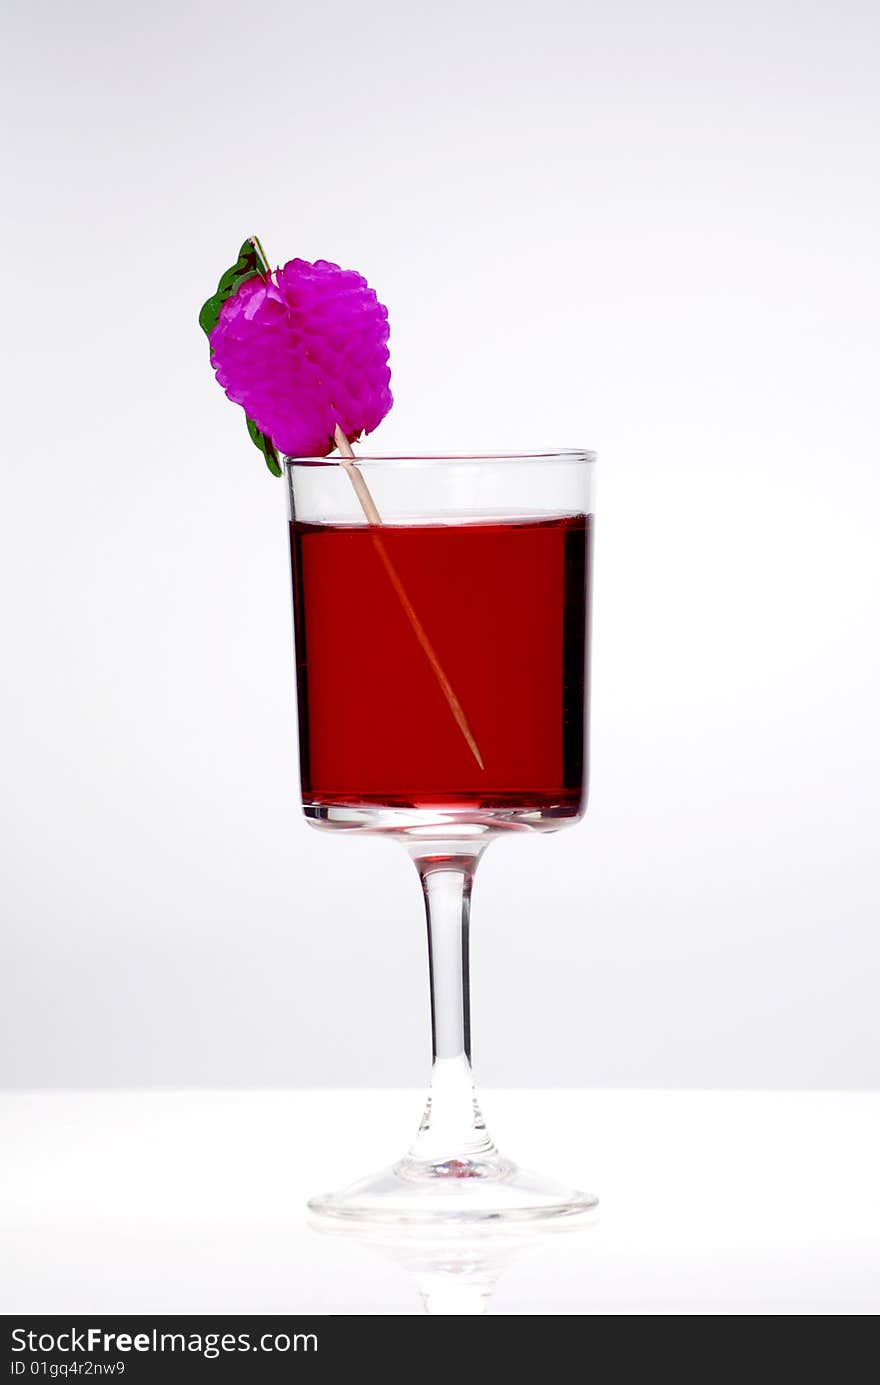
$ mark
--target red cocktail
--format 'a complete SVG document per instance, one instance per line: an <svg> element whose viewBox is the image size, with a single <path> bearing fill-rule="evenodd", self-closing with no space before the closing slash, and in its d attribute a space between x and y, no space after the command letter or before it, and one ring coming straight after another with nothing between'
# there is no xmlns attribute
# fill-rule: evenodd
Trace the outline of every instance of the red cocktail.
<svg viewBox="0 0 880 1385"><path fill-rule="evenodd" d="M585 452L431 457L353 457L287 459L298 694L302 798L306 817L319 829L389 834L401 842L418 870L426 906L430 968L433 1063L431 1093L417 1137L403 1160L346 1188L310 1200L320 1215L388 1222L470 1222L566 1216L591 1209L596 1199L514 1165L492 1143L475 1096L471 1069L468 943L471 888L477 863L488 845L501 833L547 831L576 822L585 807L592 525L593 455Z"/></svg>
<svg viewBox="0 0 880 1385"><path fill-rule="evenodd" d="M329 805L366 804L416 808L521 808L568 816L583 811L585 787L585 673L587 666L591 518L580 515L447 523L382 524L380 534L366 524L290 523L299 700L301 777L304 801ZM414 634L376 543L382 544L465 712L483 763L481 767L456 723L433 670Z"/></svg>

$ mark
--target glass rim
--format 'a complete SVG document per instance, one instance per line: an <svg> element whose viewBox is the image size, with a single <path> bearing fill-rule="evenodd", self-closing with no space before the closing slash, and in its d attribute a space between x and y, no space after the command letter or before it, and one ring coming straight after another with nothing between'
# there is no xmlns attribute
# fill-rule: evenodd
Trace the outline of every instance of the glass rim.
<svg viewBox="0 0 880 1385"><path fill-rule="evenodd" d="M358 452L351 460L338 456L293 456L281 455L280 460L286 467L309 466L340 466L353 459L354 464L429 466L448 463L483 464L495 462L512 463L530 463L553 462L595 464L597 457L596 451L579 448L558 448L523 452L515 451L472 451L368 454Z"/></svg>

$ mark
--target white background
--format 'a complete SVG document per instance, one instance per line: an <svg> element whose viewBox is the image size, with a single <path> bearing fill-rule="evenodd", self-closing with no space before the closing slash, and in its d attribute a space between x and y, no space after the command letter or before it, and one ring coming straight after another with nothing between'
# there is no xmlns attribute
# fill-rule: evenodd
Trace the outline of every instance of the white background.
<svg viewBox="0 0 880 1385"><path fill-rule="evenodd" d="M866 1087L880 1079L877 1006L878 512L877 426L879 11L870 0L620 3L457 0L435 7L406 3L50 3L7 3L4 73L2 356L4 454L0 537L5 669L0 690L2 769L2 1083L17 1086L400 1084L420 1082L427 1064L427 990L417 878L391 844L322 838L299 819L284 498L211 375L196 312L248 232L259 232L272 259L327 257L365 272L391 310L394 410L375 439L382 449L586 444L600 451L592 805L585 825L555 837L498 844L480 868L473 923L477 1075L492 1084Z"/></svg>
<svg viewBox="0 0 880 1385"><path fill-rule="evenodd" d="M6 1314L248 1313L419 1314L419 1291L432 1297L432 1312L465 1313L489 1290L488 1313L511 1315L877 1314L880 1309L880 1187L877 1180L880 1093L522 1090L489 1092L491 1126L507 1151L600 1192L599 1217L435 1229L322 1223L323 1235L304 1216L306 1196L350 1178L354 1168L374 1168L407 1144L420 1104L416 1092L387 1089L343 1091L8 1092L0 1094L0 1301Z"/></svg>

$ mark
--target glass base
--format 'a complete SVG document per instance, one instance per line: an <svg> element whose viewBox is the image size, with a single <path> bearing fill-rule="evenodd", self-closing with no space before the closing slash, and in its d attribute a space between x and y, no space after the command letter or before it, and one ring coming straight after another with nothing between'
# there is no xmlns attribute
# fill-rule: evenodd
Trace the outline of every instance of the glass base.
<svg viewBox="0 0 880 1385"><path fill-rule="evenodd" d="M598 1208L598 1199L548 1178L522 1169L498 1156L486 1159L458 1160L443 1164L428 1164L409 1158L344 1188L309 1200L308 1207L317 1216L365 1223L426 1225L519 1222L584 1215Z"/></svg>
<svg viewBox="0 0 880 1385"><path fill-rule="evenodd" d="M583 803L562 803L531 807L444 808L422 809L369 804L333 805L318 801L303 800L304 817L311 826L321 829L368 832L374 835L390 835L416 842L423 838L442 840L449 843L463 841L486 844L491 837L515 831L542 832L556 831L579 820L583 813Z"/></svg>

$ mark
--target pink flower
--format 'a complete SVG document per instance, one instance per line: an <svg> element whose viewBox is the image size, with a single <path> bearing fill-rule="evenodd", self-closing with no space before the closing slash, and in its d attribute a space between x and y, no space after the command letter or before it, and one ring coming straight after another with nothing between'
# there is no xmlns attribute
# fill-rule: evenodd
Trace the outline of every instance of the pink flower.
<svg viewBox="0 0 880 1385"><path fill-rule="evenodd" d="M314 264L295 258L265 280L258 276L245 281L225 303L209 339L213 366L222 388L271 439L280 453L293 456L324 456L334 448L333 433L338 422L350 441L375 429L391 408L387 310L361 275L320 259Z"/></svg>

